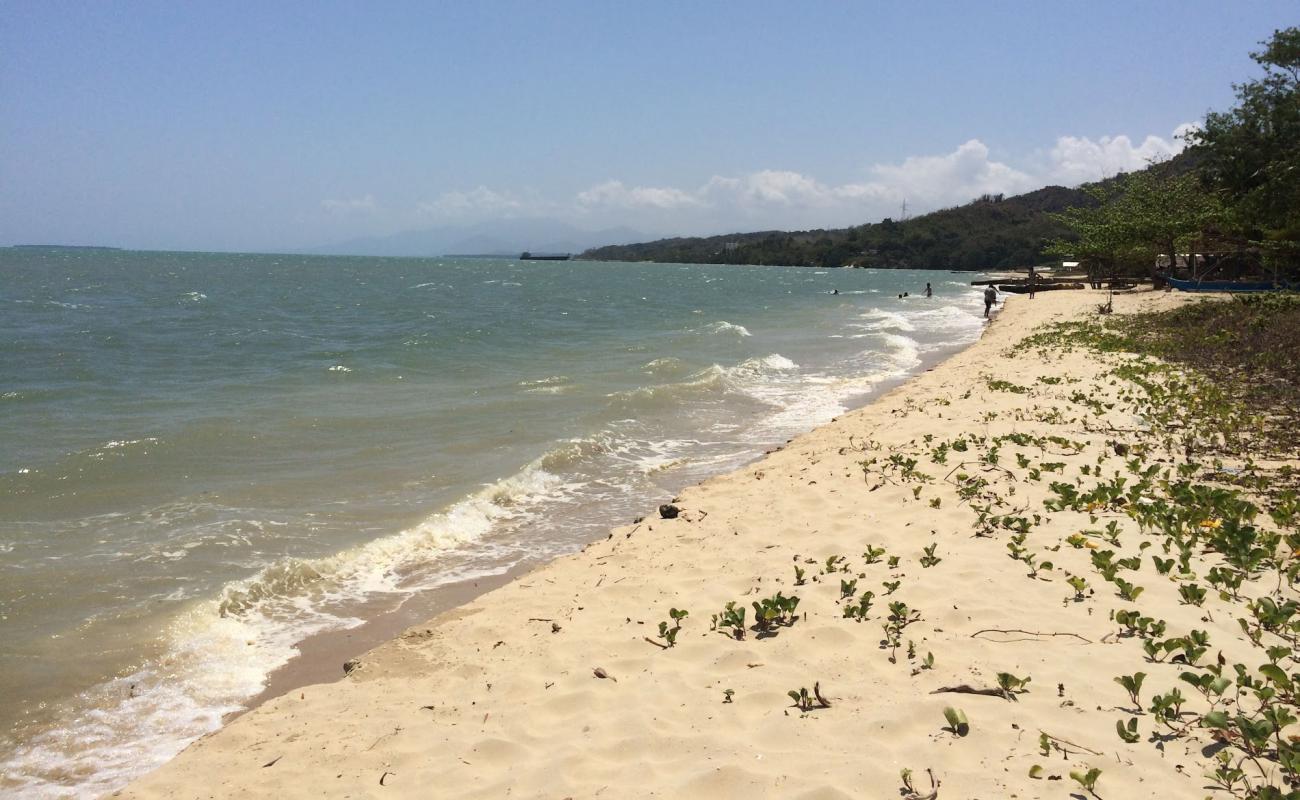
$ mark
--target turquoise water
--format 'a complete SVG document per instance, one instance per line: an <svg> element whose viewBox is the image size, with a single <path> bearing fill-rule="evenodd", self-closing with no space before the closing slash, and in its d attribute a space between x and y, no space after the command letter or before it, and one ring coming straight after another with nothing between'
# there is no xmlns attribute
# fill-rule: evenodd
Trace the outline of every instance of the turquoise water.
<svg viewBox="0 0 1300 800"><path fill-rule="evenodd" d="M7 793L96 795L163 761L260 691L268 673L294 656L294 644L311 633L354 626L377 608L392 608L424 589L573 551L689 484L743 463L770 446L865 401L878 386L979 335L979 298L964 277L932 272L461 259L385 259L112 251L0 250L0 661L6 696L0 714L0 788ZM936 296L918 296L928 280Z"/></svg>

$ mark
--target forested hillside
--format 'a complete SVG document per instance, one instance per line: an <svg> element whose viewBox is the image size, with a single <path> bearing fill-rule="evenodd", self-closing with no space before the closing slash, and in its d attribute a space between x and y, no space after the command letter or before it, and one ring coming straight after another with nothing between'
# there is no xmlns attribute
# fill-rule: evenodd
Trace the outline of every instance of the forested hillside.
<svg viewBox="0 0 1300 800"><path fill-rule="evenodd" d="M1048 215L1075 206L1089 206L1096 201L1079 189L1051 186L1014 197L985 196L963 206L943 210L904 220L890 220L842 229L791 232L769 231L708 237L676 238L637 244L596 248L583 253L584 259L700 263L730 263L832 267L848 265L887 268L924 268L966 270L1019 267L1042 262L1045 244L1072 236L1070 229Z"/></svg>

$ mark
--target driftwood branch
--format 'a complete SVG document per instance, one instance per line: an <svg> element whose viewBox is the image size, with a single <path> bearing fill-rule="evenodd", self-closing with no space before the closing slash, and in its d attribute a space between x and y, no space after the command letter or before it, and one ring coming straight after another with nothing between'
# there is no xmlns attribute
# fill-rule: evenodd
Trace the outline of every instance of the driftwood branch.
<svg viewBox="0 0 1300 800"><path fill-rule="evenodd" d="M1000 688L985 688L975 687L965 684L959 685L939 688L930 692L931 694L944 693L956 693L999 697L1011 701L1016 701L1015 695Z"/></svg>

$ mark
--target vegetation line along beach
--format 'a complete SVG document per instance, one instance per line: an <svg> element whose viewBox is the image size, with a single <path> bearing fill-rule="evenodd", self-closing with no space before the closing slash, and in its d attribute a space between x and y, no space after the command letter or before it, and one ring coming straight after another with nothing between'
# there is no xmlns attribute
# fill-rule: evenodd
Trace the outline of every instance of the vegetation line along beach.
<svg viewBox="0 0 1300 800"><path fill-rule="evenodd" d="M1169 331L1205 308L1179 294L1118 294L1107 318L1063 292L1011 301L978 343L867 406L794 441L747 467L686 490L671 505L367 653L336 683L305 687L245 715L121 793L125 797L346 793L424 796L433 785L448 796L854 796L898 790L911 796L966 797L1063 797L1072 792L1108 797L1280 796L1295 775L1295 641L1300 628L1294 589L1299 541L1293 406L1270 406L1224 387L1220 364L1182 364L1155 358L1162 324ZM1244 304L1260 321L1295 312L1294 302ZM1258 363L1249 365L1257 381L1275 377ZM1207 301L1228 312L1240 301Z"/></svg>

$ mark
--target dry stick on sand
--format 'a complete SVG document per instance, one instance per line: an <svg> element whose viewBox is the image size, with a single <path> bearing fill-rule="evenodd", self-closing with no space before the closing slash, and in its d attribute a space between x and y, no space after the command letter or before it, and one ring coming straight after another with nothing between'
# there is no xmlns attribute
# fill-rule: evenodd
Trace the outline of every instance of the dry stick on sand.
<svg viewBox="0 0 1300 800"><path fill-rule="evenodd" d="M1025 638L1001 640L992 640L1001 643L1030 640L1034 637L1073 637L1087 643L1094 643L1090 639L1071 632L1041 632L1018 629L1000 629L992 628L981 630L971 634L971 638L976 638L985 633L997 633L1008 634L1017 633L1026 634Z"/></svg>
<svg viewBox="0 0 1300 800"><path fill-rule="evenodd" d="M1104 754L1099 752L1062 738L1047 733L1039 729L1040 734L1058 745L1067 745L1081 751L1097 756L1101 756ZM1064 748L1060 748L1064 754L1065 752Z"/></svg>

